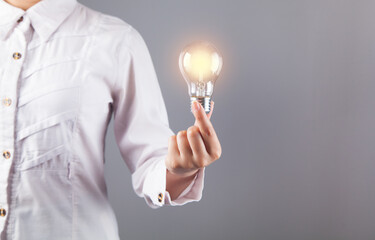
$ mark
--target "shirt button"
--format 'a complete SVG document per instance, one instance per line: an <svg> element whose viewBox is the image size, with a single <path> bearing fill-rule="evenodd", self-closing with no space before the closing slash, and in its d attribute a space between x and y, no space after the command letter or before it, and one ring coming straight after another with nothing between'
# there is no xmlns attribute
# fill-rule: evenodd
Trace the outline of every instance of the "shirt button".
<svg viewBox="0 0 375 240"><path fill-rule="evenodd" d="M6 214L6 210L3 208L1 208L0 211L0 216L4 217Z"/></svg>
<svg viewBox="0 0 375 240"><path fill-rule="evenodd" d="M23 16L21 16L17 21L17 23L19 23L23 21Z"/></svg>
<svg viewBox="0 0 375 240"><path fill-rule="evenodd" d="M13 54L13 58L16 60L20 59L22 57L21 53L16 52L14 53Z"/></svg>
<svg viewBox="0 0 375 240"><path fill-rule="evenodd" d="M161 193L159 193L158 196L158 201L161 202L162 202L163 198L163 194Z"/></svg>
<svg viewBox="0 0 375 240"><path fill-rule="evenodd" d="M10 153L9 151L5 151L3 152L3 156L5 159L9 159L11 154Z"/></svg>
<svg viewBox="0 0 375 240"><path fill-rule="evenodd" d="M12 100L11 99L6 97L6 98L3 99L3 104L6 106L10 106L12 102Z"/></svg>

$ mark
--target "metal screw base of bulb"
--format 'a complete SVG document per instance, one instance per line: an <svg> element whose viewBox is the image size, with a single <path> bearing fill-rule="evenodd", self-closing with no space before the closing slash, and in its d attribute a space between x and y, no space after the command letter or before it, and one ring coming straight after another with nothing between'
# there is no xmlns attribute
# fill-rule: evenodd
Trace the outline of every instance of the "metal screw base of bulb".
<svg viewBox="0 0 375 240"><path fill-rule="evenodd" d="M192 97L190 98L191 102L191 108L192 110L192 105L194 101L198 101L203 107L207 115L210 112L211 108L211 97Z"/></svg>

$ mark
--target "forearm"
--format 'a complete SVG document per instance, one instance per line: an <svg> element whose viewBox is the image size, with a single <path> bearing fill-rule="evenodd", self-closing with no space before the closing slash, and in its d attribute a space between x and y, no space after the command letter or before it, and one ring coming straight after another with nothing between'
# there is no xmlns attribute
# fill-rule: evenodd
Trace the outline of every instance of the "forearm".
<svg viewBox="0 0 375 240"><path fill-rule="evenodd" d="M172 173L167 169L166 178L166 189L169 193L172 201L176 199L191 183L194 179L198 171L199 170L196 170L191 173L183 175L174 174Z"/></svg>

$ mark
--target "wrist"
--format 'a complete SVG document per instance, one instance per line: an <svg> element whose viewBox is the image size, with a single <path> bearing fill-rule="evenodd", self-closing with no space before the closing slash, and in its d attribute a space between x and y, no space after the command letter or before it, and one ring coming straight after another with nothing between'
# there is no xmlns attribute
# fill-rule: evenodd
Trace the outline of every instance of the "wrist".
<svg viewBox="0 0 375 240"><path fill-rule="evenodd" d="M167 168L166 173L166 189L169 193L172 201L177 198L190 183L194 180L198 173L199 169L195 169L190 171L184 172L179 171L177 174L174 170L173 172L171 171Z"/></svg>
<svg viewBox="0 0 375 240"><path fill-rule="evenodd" d="M198 173L199 169L187 170L183 169L185 170L179 169L181 170L169 170L167 167L167 173L174 177L179 178L188 178L194 176Z"/></svg>

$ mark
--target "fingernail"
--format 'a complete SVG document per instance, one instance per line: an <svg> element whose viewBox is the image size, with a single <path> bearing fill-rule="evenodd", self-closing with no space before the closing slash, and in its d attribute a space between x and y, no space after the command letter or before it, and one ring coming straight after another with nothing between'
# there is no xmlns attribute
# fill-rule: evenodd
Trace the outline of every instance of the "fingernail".
<svg viewBox="0 0 375 240"><path fill-rule="evenodd" d="M193 111L196 112L199 110L200 106L200 104L196 101L194 101L193 104Z"/></svg>

